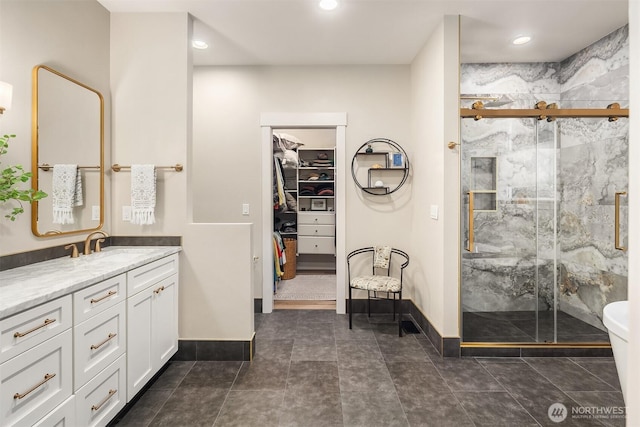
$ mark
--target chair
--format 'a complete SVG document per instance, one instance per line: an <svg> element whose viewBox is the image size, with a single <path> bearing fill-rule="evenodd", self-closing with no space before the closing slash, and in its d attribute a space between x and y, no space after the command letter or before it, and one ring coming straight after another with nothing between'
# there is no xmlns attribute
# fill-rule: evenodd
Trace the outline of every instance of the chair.
<svg viewBox="0 0 640 427"><path fill-rule="evenodd" d="M369 318L371 313L370 303L371 299L391 299L393 303L393 317L395 321L396 307L396 294L399 302L398 319L399 336L402 336L402 288L403 272L409 263L409 257L404 251L386 246L376 246L357 249L347 255L347 259L349 286L349 328L352 329L352 316L353 312L352 301L352 289L367 290L367 309ZM366 258L370 255L372 270L372 275L353 276L351 269L356 260L362 261L362 257ZM399 278L391 276L392 267L399 262ZM385 293L386 297L380 297L377 293ZM397 272L397 266L393 272Z"/></svg>

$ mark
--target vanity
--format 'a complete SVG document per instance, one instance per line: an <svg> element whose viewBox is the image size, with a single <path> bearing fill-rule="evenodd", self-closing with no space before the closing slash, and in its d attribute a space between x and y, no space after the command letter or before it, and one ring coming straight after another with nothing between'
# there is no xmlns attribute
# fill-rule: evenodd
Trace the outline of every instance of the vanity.
<svg viewBox="0 0 640 427"><path fill-rule="evenodd" d="M181 248L176 246L128 247L109 247L100 252L75 258L65 257L0 272L0 425L70 425L95 426L108 424L178 350L178 315L179 255Z"/></svg>

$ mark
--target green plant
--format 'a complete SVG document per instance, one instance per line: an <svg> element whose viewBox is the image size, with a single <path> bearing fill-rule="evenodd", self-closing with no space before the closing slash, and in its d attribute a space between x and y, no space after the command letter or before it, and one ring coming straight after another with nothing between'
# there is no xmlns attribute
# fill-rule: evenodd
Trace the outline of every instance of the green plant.
<svg viewBox="0 0 640 427"><path fill-rule="evenodd" d="M0 202L16 201L19 205L13 208L11 212L4 217L14 221L19 214L24 213L22 202L26 202L30 203L34 201L39 200L47 196L43 191L30 189L22 190L16 187L21 183L27 182L33 175L29 172L25 172L21 165L7 167L1 170L0 175ZM15 137L15 135L5 135L0 138L0 156L7 153L10 139Z"/></svg>

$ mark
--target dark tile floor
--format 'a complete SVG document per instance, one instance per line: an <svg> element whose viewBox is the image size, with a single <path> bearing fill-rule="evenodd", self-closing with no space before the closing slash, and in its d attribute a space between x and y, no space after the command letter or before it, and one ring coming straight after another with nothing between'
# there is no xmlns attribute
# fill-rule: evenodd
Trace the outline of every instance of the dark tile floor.
<svg viewBox="0 0 640 427"><path fill-rule="evenodd" d="M319 310L285 310L256 315L256 354L253 362L172 362L118 423L119 426L305 426L457 426L624 426L624 415L606 415L625 410L613 358L478 358L442 359L424 335L414 334L397 337L397 328L390 315L354 316L354 330L349 330L347 316ZM562 423L553 422L548 414L551 405L562 403L567 412L556 411L557 416L566 415Z"/></svg>
<svg viewBox="0 0 640 427"><path fill-rule="evenodd" d="M463 334L464 342L554 342L554 317L552 311L539 311L536 318L536 311L513 311L509 312L463 312ZM609 343L608 333L570 315L558 310L557 317L557 342L598 342Z"/></svg>

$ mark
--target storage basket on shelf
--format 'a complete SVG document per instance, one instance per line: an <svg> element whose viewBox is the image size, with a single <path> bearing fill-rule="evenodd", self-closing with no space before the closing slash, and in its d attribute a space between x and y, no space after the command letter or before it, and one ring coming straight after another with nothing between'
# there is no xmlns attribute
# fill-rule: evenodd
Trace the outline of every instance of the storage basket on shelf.
<svg viewBox="0 0 640 427"><path fill-rule="evenodd" d="M290 238L284 238L283 241L285 246L285 250L286 262L284 265L284 273L281 280L287 280L295 278L296 274L296 243L297 243L296 239Z"/></svg>

